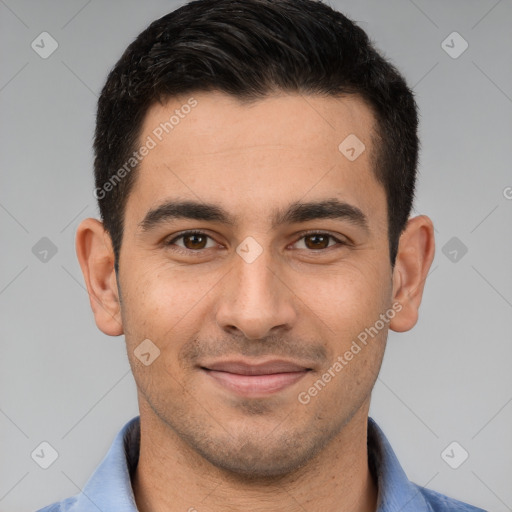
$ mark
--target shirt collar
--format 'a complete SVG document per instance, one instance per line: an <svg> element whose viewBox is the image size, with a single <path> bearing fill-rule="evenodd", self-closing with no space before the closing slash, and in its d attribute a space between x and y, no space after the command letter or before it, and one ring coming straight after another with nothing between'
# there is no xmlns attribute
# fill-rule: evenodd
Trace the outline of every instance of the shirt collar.
<svg viewBox="0 0 512 512"><path fill-rule="evenodd" d="M409 481L384 433L373 419L368 417L368 436L367 440L370 471L378 481L378 493L377 512L390 512L399 510L403 512L431 512L431 508L423 496L418 486Z"/></svg>
<svg viewBox="0 0 512 512"><path fill-rule="evenodd" d="M140 415L128 421L116 436L108 452L84 487L83 492L73 498L74 502L68 511L93 512L103 511L116 512L137 512L131 481L138 462L140 445ZM431 512L431 508L426 502L418 487L409 481L384 433L373 419L368 417L368 435L367 439L370 470L378 483L378 503L377 512L390 512L398 510L402 512Z"/></svg>
<svg viewBox="0 0 512 512"><path fill-rule="evenodd" d="M93 474L86 483L82 491L76 498L76 502L69 508L69 512L96 512L100 511L117 512L138 512L131 483L131 479L138 463L140 444L140 415L127 422L116 436L109 450Z"/></svg>

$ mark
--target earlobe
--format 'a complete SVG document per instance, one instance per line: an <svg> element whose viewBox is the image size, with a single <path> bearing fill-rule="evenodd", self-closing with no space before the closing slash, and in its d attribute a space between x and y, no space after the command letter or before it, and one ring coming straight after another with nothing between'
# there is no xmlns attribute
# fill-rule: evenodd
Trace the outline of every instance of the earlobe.
<svg viewBox="0 0 512 512"><path fill-rule="evenodd" d="M405 229L401 235L393 275L393 302L399 302L402 310L390 321L390 328L395 331L402 332L409 330L415 325L418 319L418 314L426 279L434 257L435 249L434 230L432 222L427 216L421 215L409 220Z"/></svg>
<svg viewBox="0 0 512 512"><path fill-rule="evenodd" d="M76 252L84 277L96 323L99 329L106 334L116 336L123 334L120 305L114 266L115 259L110 237L104 228L102 223L96 219L88 218L81 222L76 232Z"/></svg>

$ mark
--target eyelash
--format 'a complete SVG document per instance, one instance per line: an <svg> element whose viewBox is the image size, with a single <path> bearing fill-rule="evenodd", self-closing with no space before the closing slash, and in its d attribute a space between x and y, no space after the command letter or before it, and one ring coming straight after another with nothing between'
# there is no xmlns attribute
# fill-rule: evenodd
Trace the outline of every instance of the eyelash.
<svg viewBox="0 0 512 512"><path fill-rule="evenodd" d="M189 255L194 254L202 254L206 249L199 249L195 250L178 247L171 247L178 240L191 235L196 235L205 236L208 238L212 239L211 236L201 231L195 230L192 230L183 232L169 241L165 242L165 246L171 248L171 250L181 254ZM339 246L345 246L349 245L349 242L341 240L328 232L320 231L313 231L315 230L302 233L295 243L302 239L312 235L324 235L337 242ZM336 246L332 246L322 249L305 249L309 252L315 254L332 248Z"/></svg>

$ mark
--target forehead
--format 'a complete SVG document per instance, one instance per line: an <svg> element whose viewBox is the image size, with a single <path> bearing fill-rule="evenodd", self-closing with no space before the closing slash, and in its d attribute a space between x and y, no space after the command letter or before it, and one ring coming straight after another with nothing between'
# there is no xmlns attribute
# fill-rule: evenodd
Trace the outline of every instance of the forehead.
<svg viewBox="0 0 512 512"><path fill-rule="evenodd" d="M144 207L152 207L163 197L176 197L229 204L234 208L246 210L248 198L252 205L261 205L261 212L270 205L277 206L305 198L312 200L335 195L367 211L369 215L385 206L385 193L373 174L372 135L374 124L373 114L363 100L353 95L340 98L313 95L283 94L248 103L220 92L203 92L174 98L152 105L146 114L138 143L152 147L140 162L134 187L129 199L142 216Z"/></svg>
<svg viewBox="0 0 512 512"><path fill-rule="evenodd" d="M315 150L321 145L338 153L340 143L349 135L355 135L368 143L374 123L374 117L364 100L355 95L340 97L294 94L283 94L269 96L261 100L244 101L217 91L172 98L161 104L156 102L147 111L142 129L142 135L152 135L159 143L172 142L195 156L254 148L265 145L271 148L278 144L283 151L287 150L297 152Z"/></svg>

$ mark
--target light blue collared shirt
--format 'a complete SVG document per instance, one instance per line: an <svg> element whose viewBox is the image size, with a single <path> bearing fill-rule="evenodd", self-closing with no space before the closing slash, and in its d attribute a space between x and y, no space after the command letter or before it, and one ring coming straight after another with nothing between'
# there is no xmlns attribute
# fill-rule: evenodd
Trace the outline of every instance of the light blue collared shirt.
<svg viewBox="0 0 512 512"><path fill-rule="evenodd" d="M41 509L37 512L138 512L131 484L131 480L138 462L140 443L140 415L128 422L116 436L108 452L86 484L81 493ZM456 500L419 486L409 481L387 439L380 428L373 419L368 417L368 448L370 468L376 477L378 484L378 512L485 512L484 510Z"/></svg>

